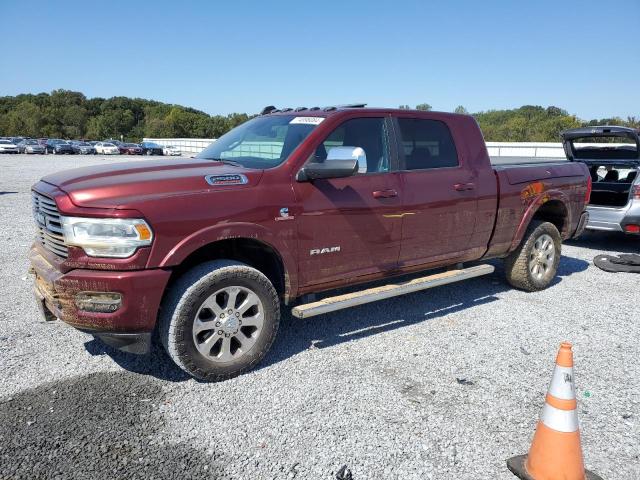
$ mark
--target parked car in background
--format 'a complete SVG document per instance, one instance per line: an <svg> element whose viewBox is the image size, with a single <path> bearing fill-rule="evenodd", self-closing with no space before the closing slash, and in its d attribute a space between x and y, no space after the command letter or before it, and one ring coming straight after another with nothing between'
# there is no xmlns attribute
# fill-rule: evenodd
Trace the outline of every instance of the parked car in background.
<svg viewBox="0 0 640 480"><path fill-rule="evenodd" d="M562 133L563 145L568 159L585 163L589 169L592 181L592 193L587 209L589 213L587 229L624 232L630 234L640 235L640 139L637 130L619 126L596 126L567 130Z"/></svg>
<svg viewBox="0 0 640 480"><path fill-rule="evenodd" d="M46 148L46 145L48 138L39 138L35 140L37 140L38 144Z"/></svg>
<svg viewBox="0 0 640 480"><path fill-rule="evenodd" d="M182 153L177 147L169 145L170 146L164 146L163 149L163 155L174 156L180 156Z"/></svg>
<svg viewBox="0 0 640 480"><path fill-rule="evenodd" d="M90 143L81 141L75 141L73 142L72 143L72 147L74 151L74 153L79 154L94 154L96 153L95 149Z"/></svg>
<svg viewBox="0 0 640 480"><path fill-rule="evenodd" d="M45 147L38 142L37 140L33 139L24 140L17 145L19 153L32 154L45 154Z"/></svg>
<svg viewBox="0 0 640 480"><path fill-rule="evenodd" d="M10 140L6 139L0 139L0 153L19 153L17 145Z"/></svg>
<svg viewBox="0 0 640 480"><path fill-rule="evenodd" d="M142 153L145 155L163 155L163 147L159 145L152 142L143 142L141 143Z"/></svg>
<svg viewBox="0 0 640 480"><path fill-rule="evenodd" d="M120 141L121 140L108 139L107 140L103 140L102 143L109 143L114 145L117 147L124 145L124 142Z"/></svg>
<svg viewBox="0 0 640 480"><path fill-rule="evenodd" d="M70 143L65 140L61 139L48 139L46 144L45 153L50 154L74 154L73 148Z"/></svg>
<svg viewBox="0 0 640 480"><path fill-rule="evenodd" d="M108 142L97 142L94 147L96 154L120 154L119 148L115 144Z"/></svg>
<svg viewBox="0 0 640 480"><path fill-rule="evenodd" d="M142 155L143 151L139 144L131 143L123 143L125 144L118 146L120 154L137 155Z"/></svg>

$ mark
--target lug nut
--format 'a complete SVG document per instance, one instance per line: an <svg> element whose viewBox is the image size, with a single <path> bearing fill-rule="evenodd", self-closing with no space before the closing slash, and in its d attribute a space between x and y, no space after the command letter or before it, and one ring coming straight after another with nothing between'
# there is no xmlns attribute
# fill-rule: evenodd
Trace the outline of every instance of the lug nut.
<svg viewBox="0 0 640 480"><path fill-rule="evenodd" d="M221 313L220 316L220 318L224 318L225 314L223 313Z"/></svg>
<svg viewBox="0 0 640 480"><path fill-rule="evenodd" d="M219 330L218 333L220 335L224 334L223 333L223 330Z"/></svg>
<svg viewBox="0 0 640 480"><path fill-rule="evenodd" d="M232 308L231 310L230 308L228 311L229 314L232 314L233 312Z"/></svg>
<svg viewBox="0 0 640 480"><path fill-rule="evenodd" d="M215 325L217 327L218 327L222 324L220 322L216 322Z"/></svg>
<svg viewBox="0 0 640 480"><path fill-rule="evenodd" d="M236 317L239 317L241 315L239 314L241 313L237 312L235 313Z"/></svg>

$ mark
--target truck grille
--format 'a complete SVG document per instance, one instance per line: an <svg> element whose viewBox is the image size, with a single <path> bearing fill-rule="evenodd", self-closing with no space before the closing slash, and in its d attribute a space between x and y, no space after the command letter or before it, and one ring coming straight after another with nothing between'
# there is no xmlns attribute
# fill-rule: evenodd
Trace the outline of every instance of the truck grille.
<svg viewBox="0 0 640 480"><path fill-rule="evenodd" d="M56 204L54 200L32 190L32 200L33 212L37 227L36 238L46 249L59 256L65 258L68 256L68 250L64 240L62 226L59 213Z"/></svg>

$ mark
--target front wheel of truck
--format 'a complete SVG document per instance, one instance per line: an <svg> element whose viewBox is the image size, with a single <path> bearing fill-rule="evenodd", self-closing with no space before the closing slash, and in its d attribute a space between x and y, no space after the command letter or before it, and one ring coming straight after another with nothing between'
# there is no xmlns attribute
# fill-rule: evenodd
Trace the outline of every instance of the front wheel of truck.
<svg viewBox="0 0 640 480"><path fill-rule="evenodd" d="M549 286L556 274L561 254L561 235L553 223L533 220L529 226L519 247L510 254L504 261L507 281L516 288L527 291L536 291L544 289Z"/></svg>
<svg viewBox="0 0 640 480"><path fill-rule="evenodd" d="M177 280L167 294L162 306L159 321L160 338L171 359L183 370L197 379L208 381L222 381L249 371L261 361L273 343L279 326L280 310L279 299L275 289L267 277L259 271L243 263L227 260L217 260L202 264L188 271Z"/></svg>

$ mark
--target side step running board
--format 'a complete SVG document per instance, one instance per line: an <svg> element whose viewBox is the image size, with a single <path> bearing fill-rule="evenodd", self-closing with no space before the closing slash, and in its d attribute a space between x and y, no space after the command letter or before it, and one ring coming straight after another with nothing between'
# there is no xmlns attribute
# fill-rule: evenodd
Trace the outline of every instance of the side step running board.
<svg viewBox="0 0 640 480"><path fill-rule="evenodd" d="M368 303L435 287L493 273L495 269L492 265L479 265L463 269L453 270L413 279L402 283L385 285L351 293L326 298L319 301L297 306L292 309L293 316L300 318L306 318Z"/></svg>

